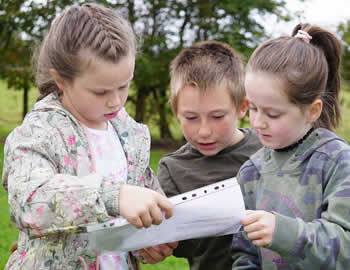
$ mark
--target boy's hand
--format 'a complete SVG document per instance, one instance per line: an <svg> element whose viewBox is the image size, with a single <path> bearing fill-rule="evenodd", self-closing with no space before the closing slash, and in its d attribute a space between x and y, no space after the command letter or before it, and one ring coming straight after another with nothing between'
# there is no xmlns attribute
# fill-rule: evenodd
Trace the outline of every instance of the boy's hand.
<svg viewBox="0 0 350 270"><path fill-rule="evenodd" d="M246 215L242 218L241 223L243 226L248 238L252 241L254 245L259 246L265 246L271 243L275 231L276 219L275 215L269 212L263 211L257 210L259 211L246 210Z"/></svg>
<svg viewBox="0 0 350 270"><path fill-rule="evenodd" d="M155 264L162 261L169 256L172 255L174 249L178 246L178 242L173 242L171 243L163 244L156 246L151 247L142 249L140 250L139 251L141 255L148 264Z"/></svg>
<svg viewBox="0 0 350 270"><path fill-rule="evenodd" d="M162 195L152 190L145 188L126 184L121 186L120 190L119 203L120 215L127 219L128 222L132 224L138 228L147 227L151 226L151 224L159 225L163 221L163 216L162 211L165 211L165 218L170 218L173 214L173 206L169 199Z"/></svg>

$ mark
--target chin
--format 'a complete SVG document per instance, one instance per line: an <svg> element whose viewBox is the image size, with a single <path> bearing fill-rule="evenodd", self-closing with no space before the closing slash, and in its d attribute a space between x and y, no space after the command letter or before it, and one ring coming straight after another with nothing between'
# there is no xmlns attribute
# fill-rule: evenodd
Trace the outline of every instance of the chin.
<svg viewBox="0 0 350 270"><path fill-rule="evenodd" d="M204 155L205 156L212 156L216 155L219 151L215 150L210 151L202 150L198 149L200 153Z"/></svg>

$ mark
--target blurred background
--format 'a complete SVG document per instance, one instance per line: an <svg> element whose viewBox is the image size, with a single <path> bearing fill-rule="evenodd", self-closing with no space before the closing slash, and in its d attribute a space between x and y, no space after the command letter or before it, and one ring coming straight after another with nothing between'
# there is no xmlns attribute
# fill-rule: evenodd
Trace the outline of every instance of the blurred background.
<svg viewBox="0 0 350 270"><path fill-rule="evenodd" d="M169 90L169 76L168 67L170 62L180 50L196 41L205 40L216 40L228 43L238 50L246 61L257 45L270 38L284 34L289 35L296 23L314 23L333 31L342 41L343 47L342 72L342 89L341 100L343 107L343 121L336 133L350 142L350 0L344 0L248 0L102 0L96 0L95 2L117 9L130 21L140 41L139 53L137 57L135 74L126 106L127 111L138 121L147 124L150 128L152 140L151 166L156 171L159 158L166 153L175 149L183 143L183 137L177 120L173 116L168 102ZM2 167L4 141L9 132L20 123L25 115L35 102L38 93L34 83L31 60L34 50L39 44L57 14L70 4L92 1L56 0L47 1L33 0L0 0L0 174ZM17 230L11 225L8 212L7 195L1 186L0 194L0 269L3 269L9 255L9 248L17 237ZM186 261L172 257L163 262L153 266L143 266L143 269L188 269ZM241 127L250 125L246 116L241 122Z"/></svg>

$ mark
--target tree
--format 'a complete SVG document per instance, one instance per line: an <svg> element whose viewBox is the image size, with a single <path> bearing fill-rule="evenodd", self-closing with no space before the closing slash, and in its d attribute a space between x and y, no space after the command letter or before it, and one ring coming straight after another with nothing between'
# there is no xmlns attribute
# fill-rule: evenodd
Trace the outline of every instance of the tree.
<svg viewBox="0 0 350 270"><path fill-rule="evenodd" d="M34 78L32 70L32 58L33 52L46 31L58 12L59 12L67 6L80 1L58 0L53 0L45 2L41 1L15 0L9 1L0 1L0 78L8 82L8 88L11 88L23 91L23 118L28 110L28 94L30 87L34 85Z"/></svg>
<svg viewBox="0 0 350 270"><path fill-rule="evenodd" d="M342 76L344 80L350 81L350 20L346 21L348 22L342 23L338 26L338 30L342 39L343 43L343 50L342 69Z"/></svg>
<svg viewBox="0 0 350 270"><path fill-rule="evenodd" d="M0 78L6 80L9 88L22 89L23 91L23 118L28 110L28 93L33 81L31 69L30 60L32 41L23 39L19 30L23 21L22 19L21 8L25 1L9 1L7 2L1 2L0 6L0 10L3 11L0 16L0 60L1 64L0 67Z"/></svg>
<svg viewBox="0 0 350 270"><path fill-rule="evenodd" d="M227 0L171 0L167 1L157 0L144 0L137 3L131 0L119 1L115 5L127 15L137 33L141 38L141 51L137 59L134 82L138 93L130 99L136 103L135 117L137 121L148 122L156 120L160 129L160 136L164 139L173 137L168 126L171 118L170 109L167 104L168 96L169 74L168 67L170 62L181 49L195 41L213 39L229 43L244 55L248 57L253 49L265 35L263 26L255 20L253 14L262 15L270 14L282 19L287 19L288 17L280 15L286 13L283 9L285 2L269 0L253 1Z"/></svg>
<svg viewBox="0 0 350 270"><path fill-rule="evenodd" d="M137 57L134 81L133 85L136 90L130 97L130 102L134 103L136 120L147 123L156 122L159 127L161 138L171 138L172 134L169 127L169 122L172 118L169 105L167 104L168 96L169 75L168 68L170 62L181 49L195 41L214 39L225 42L230 44L247 57L265 34L263 26L256 21L256 16L269 15L282 19L287 19L284 7L286 1L270 0L249 1L233 0L144 0L137 1L130 0L98 0L97 2L120 10L130 21L135 31L140 38L140 52ZM12 0L0 4L1 54L5 55L12 50L11 57L7 56L1 59L5 64L1 67L7 71L1 76L10 82L14 78L23 77L23 84L11 84L23 90L32 81L32 77L23 75L25 71L29 71L31 54L29 48L41 39L58 12L62 11L65 7L74 3L81 3L87 1L68 0L33 1L25 0Z"/></svg>

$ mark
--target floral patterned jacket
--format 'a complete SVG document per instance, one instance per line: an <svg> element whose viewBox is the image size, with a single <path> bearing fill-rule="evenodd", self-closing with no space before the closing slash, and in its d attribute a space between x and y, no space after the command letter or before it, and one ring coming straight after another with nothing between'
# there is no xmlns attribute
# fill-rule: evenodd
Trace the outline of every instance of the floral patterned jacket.
<svg viewBox="0 0 350 270"><path fill-rule="evenodd" d="M95 173L94 158L91 153L84 128L61 104L57 95L51 94L38 102L25 118L21 126L17 127L7 138L4 151L5 155L2 182L4 187L8 192L8 198L11 220L19 230L18 249L11 255L5 269L83 269L82 263L78 260L79 256L83 258L91 270L96 268L96 254L88 249L89 241L86 233L82 233L84 225L104 222L119 214L118 203L119 190L121 183L116 179L107 178ZM150 188L162 193L159 183L149 166L150 136L147 127L135 122L123 108L111 122L118 134L128 162L128 172L127 183ZM131 256L130 265L137 266L135 258Z"/></svg>

